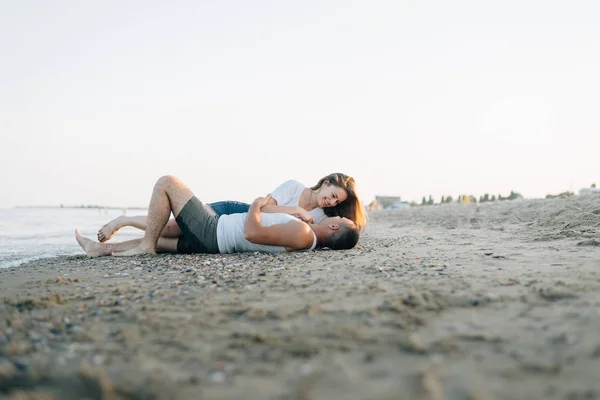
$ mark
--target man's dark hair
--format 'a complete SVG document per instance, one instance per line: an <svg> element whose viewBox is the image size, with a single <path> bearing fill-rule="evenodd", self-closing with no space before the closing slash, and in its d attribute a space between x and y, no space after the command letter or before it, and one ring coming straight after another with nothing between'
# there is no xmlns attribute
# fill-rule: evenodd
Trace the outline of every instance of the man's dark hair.
<svg viewBox="0 0 600 400"><path fill-rule="evenodd" d="M349 225L345 224L340 226L338 230L333 232L330 238L330 242L327 247L331 248L333 250L341 250L350 249L356 246L359 239L359 229L355 224Z"/></svg>

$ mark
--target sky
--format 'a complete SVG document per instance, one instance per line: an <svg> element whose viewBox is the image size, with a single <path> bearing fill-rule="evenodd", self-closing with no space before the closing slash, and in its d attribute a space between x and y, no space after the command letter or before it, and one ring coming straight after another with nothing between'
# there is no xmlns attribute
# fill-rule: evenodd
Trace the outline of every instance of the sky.
<svg viewBox="0 0 600 400"><path fill-rule="evenodd" d="M251 202L292 177L310 186L329 173L342 172L354 177L363 202L368 203L377 195L399 196L409 201L428 196L520 192L528 199L585 187L600 180L600 5L597 1L512 0L498 1L351 1L114 1L0 1L0 206L97 204L109 206L147 206L154 182L162 175L178 175L202 201L235 200Z"/></svg>

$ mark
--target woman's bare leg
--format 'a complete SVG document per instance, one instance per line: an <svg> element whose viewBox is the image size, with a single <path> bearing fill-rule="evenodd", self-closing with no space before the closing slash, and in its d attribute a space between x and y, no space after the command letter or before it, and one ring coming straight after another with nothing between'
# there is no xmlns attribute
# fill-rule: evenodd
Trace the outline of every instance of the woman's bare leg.
<svg viewBox="0 0 600 400"><path fill-rule="evenodd" d="M75 232L77 243L82 247L88 257L93 258L103 256L110 256L114 252L123 252L134 248L140 245L142 239L136 239L124 242L116 243L98 243L82 235L77 228ZM177 238L159 238L157 245L157 252L164 252L177 253Z"/></svg>
<svg viewBox="0 0 600 400"><path fill-rule="evenodd" d="M161 253L178 253L177 246L178 238L159 238L157 245L157 251Z"/></svg>
<svg viewBox="0 0 600 400"><path fill-rule="evenodd" d="M134 248L140 244L142 239L137 239L119 243L98 243L82 235L78 228L76 229L75 234L77 242L84 250L87 256L91 258L111 255L115 251L125 251Z"/></svg>
<svg viewBox="0 0 600 400"><path fill-rule="evenodd" d="M121 215L106 224L99 229L97 234L99 242L104 242L110 240L119 229L127 226L131 226L145 231L147 226L147 216L129 216ZM160 237L169 238L178 238L182 233L175 219L170 219L161 233Z"/></svg>
<svg viewBox="0 0 600 400"><path fill-rule="evenodd" d="M122 215L107 223L98 230L97 236L99 242L104 242L110 240L118 230L124 227L129 226L145 231L147 226L147 216L130 216ZM171 218L161 233L161 237L166 238L178 238L182 233L174 218ZM204 208L208 211L210 215L216 215L215 211L207 204L203 204Z"/></svg>

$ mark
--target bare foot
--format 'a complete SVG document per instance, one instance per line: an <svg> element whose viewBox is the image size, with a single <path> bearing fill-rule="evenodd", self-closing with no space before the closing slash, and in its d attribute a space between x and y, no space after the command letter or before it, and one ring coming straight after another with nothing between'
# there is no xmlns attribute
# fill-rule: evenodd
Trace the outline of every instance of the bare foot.
<svg viewBox="0 0 600 400"><path fill-rule="evenodd" d="M85 252L87 256L91 258L106 255L104 249L105 251L105 246L90 239L82 235L78 228L75 231L76 240Z"/></svg>
<svg viewBox="0 0 600 400"><path fill-rule="evenodd" d="M156 251L152 249L148 249L140 245L134 248L125 251L119 252L113 252L112 254L113 256L122 257L126 257L139 255L144 254L149 254L156 255Z"/></svg>
<svg viewBox="0 0 600 400"><path fill-rule="evenodd" d="M124 226L123 224L125 216L121 215L106 224L99 229L97 235L99 242L104 242L110 240L118 230Z"/></svg>

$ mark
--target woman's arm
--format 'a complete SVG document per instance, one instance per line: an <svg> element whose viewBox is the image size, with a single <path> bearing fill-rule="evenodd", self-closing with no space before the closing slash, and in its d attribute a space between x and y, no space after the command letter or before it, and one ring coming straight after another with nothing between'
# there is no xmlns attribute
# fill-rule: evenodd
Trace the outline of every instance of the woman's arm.
<svg viewBox="0 0 600 400"><path fill-rule="evenodd" d="M297 214L302 207L296 206L280 206L274 198L270 197L267 204L262 207L261 212L272 213L280 213L293 214Z"/></svg>
<svg viewBox="0 0 600 400"><path fill-rule="evenodd" d="M313 216L307 211L301 207L297 206L281 206L277 205L277 201L270 197L268 203L262 207L261 212L270 213L283 213L293 215L298 215L301 220L308 223L313 223Z"/></svg>

